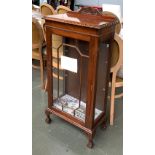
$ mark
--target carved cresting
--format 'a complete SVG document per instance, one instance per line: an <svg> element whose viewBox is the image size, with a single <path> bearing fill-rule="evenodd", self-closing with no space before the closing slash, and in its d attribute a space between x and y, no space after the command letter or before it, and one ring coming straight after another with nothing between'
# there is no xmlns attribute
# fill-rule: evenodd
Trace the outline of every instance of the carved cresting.
<svg viewBox="0 0 155 155"><path fill-rule="evenodd" d="M109 24L104 24L104 28L105 27L109 26L107 27L114 25L119 23L117 22L119 22L115 16L111 14L110 16L108 13L108 15L99 11L97 8L87 7L83 7L79 9L78 12L78 13L83 14L95 15L99 15L103 17L105 21L110 21L110 20L115 18L115 22L114 22L110 24L108 23Z"/></svg>
<svg viewBox="0 0 155 155"><path fill-rule="evenodd" d="M100 13L97 9L90 7L82 7L78 12L82 14L86 14L97 15L102 15L102 13Z"/></svg>

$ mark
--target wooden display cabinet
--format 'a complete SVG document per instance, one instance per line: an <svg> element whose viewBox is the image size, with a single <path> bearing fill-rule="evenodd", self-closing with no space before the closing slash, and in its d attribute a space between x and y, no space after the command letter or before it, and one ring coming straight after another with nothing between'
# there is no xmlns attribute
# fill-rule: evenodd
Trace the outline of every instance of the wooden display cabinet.
<svg viewBox="0 0 155 155"><path fill-rule="evenodd" d="M47 65L48 87L48 107L45 111L46 115L46 122L51 124L50 114L54 114L68 122L82 129L88 136L88 142L87 146L92 149L93 145L93 139L97 127L100 123L105 128L106 118L105 120L109 77L110 71L110 59L111 53L110 46L113 39L115 30L115 26L118 22L115 17L103 15L95 9L89 8L83 8L77 12L69 12L65 14L54 15L45 17L46 36L47 46ZM61 45L57 48L57 53L52 52L52 35L58 35L63 37L63 41ZM57 65L50 65L55 64Z"/></svg>

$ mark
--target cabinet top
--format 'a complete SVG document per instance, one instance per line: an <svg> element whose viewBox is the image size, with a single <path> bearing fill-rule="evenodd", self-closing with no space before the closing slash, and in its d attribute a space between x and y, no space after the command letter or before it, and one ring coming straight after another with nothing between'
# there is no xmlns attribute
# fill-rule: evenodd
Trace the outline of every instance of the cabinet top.
<svg viewBox="0 0 155 155"><path fill-rule="evenodd" d="M99 12L98 11L91 8L83 8L77 12L70 11L64 14L49 15L44 17L46 21L54 21L64 23L86 27L97 29L99 29L116 25L118 22L118 21L114 16L104 15Z"/></svg>

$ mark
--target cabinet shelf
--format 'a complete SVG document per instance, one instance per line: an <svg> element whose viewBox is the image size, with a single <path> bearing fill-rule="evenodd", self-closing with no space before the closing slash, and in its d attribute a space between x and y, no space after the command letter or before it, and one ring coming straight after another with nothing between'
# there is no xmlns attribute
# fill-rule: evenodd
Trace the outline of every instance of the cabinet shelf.
<svg viewBox="0 0 155 155"><path fill-rule="evenodd" d="M73 116L82 121L85 122L85 117L86 107L86 103L85 103L82 101L80 101L76 98L67 94L63 95L62 97L55 99L53 103L53 107L58 109ZM94 119L95 120L100 116L103 111L99 110L100 109L95 108L95 112Z"/></svg>

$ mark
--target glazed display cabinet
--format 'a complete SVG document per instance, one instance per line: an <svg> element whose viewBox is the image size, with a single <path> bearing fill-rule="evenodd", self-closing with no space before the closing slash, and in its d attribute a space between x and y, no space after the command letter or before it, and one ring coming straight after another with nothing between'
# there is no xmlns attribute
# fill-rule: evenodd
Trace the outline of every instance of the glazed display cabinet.
<svg viewBox="0 0 155 155"><path fill-rule="evenodd" d="M83 8L78 12L69 12L65 14L54 15L45 17L46 36L47 46L47 64L48 86L48 106L45 111L46 115L46 122L51 124L50 114L53 114L78 127L84 131L88 136L88 142L87 147L92 148L93 146L93 138L95 134L96 129L99 124L103 127L105 127L106 119L106 107L108 88L110 65L110 60L111 52L110 48L114 36L115 26L118 21L113 17L100 14L97 10L90 8ZM55 36L59 36L61 41L57 48L53 50L52 41Z"/></svg>

